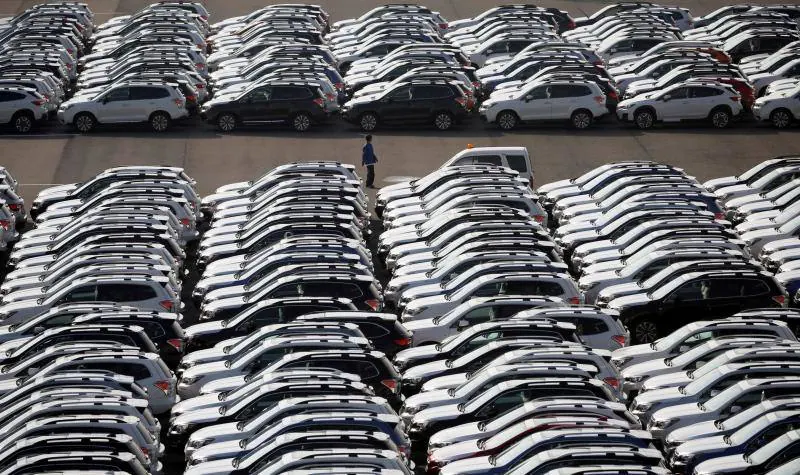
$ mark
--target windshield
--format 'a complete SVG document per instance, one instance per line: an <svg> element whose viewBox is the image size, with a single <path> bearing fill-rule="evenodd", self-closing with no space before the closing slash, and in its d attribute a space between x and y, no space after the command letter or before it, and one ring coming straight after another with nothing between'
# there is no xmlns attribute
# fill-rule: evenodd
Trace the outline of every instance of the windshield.
<svg viewBox="0 0 800 475"><path fill-rule="evenodd" d="M705 404L705 408L709 411L714 412L726 407L735 400L745 394L742 390L741 384L734 384L707 401Z"/></svg>
<svg viewBox="0 0 800 475"><path fill-rule="evenodd" d="M664 351L676 346L688 338L698 326L697 324L690 324L683 327L667 336L660 339L655 342L655 349L659 351Z"/></svg>

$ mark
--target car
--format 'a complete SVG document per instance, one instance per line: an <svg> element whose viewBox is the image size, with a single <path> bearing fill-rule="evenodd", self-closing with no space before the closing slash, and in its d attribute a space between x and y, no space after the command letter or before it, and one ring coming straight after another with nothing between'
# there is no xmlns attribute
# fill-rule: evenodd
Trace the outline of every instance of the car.
<svg viewBox="0 0 800 475"><path fill-rule="evenodd" d="M630 340L630 334L613 312L606 312L590 307L573 306L565 308L535 308L522 311L511 317L512 321L544 318L573 324L582 341L591 348L614 350L627 345Z"/></svg>
<svg viewBox="0 0 800 475"><path fill-rule="evenodd" d="M504 130L514 129L519 122L540 121L563 121L568 120L575 129L584 129L590 126L593 120L600 118L607 114L606 103L606 96L596 83L589 81L554 81L540 84L535 84L527 89L502 95L499 92L482 103L480 110L481 118L490 123L495 123ZM557 105L550 107L550 102Z"/></svg>
<svg viewBox="0 0 800 475"><path fill-rule="evenodd" d="M356 124L364 131L374 131L380 124L403 123L430 123L440 130L448 130L457 123L466 119L469 112L467 105L467 98L457 82L433 81L412 81L408 83L402 83L378 94L363 96L345 103L341 110L342 117L345 121Z"/></svg>
<svg viewBox="0 0 800 475"><path fill-rule="evenodd" d="M120 84L110 87L103 92L94 96L77 96L61 104L58 113L59 121L63 124L72 124L80 133L90 133L98 123L117 123L148 122L155 132L165 132L173 121L188 117L185 98L178 89L170 86L154 84L146 86ZM125 113L125 105L137 103L147 101L148 105L139 112L129 115Z"/></svg>
<svg viewBox="0 0 800 475"><path fill-rule="evenodd" d="M800 116L800 109L798 109L798 103L800 103L800 88L793 88L765 95L757 99L753 106L753 114L757 121L770 121L775 128L786 128L795 120Z"/></svg>
<svg viewBox="0 0 800 475"><path fill-rule="evenodd" d="M740 454L721 457L699 463L695 468L695 472L699 475L705 475L709 473L735 473L744 471L755 474L764 474L795 458L800 446L800 430L789 430L779 437L753 451L745 456Z"/></svg>
<svg viewBox="0 0 800 475"><path fill-rule="evenodd" d="M4 87L0 89L0 123L6 123L12 126L17 133L25 134L31 132L38 122L45 120L48 114L47 105L49 101L36 91L14 87Z"/></svg>

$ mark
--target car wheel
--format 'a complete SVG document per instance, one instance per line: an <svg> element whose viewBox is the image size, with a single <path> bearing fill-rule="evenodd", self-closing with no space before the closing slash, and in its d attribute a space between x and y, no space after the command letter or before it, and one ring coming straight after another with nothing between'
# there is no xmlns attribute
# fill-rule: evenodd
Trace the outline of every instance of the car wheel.
<svg viewBox="0 0 800 475"><path fill-rule="evenodd" d="M164 132L169 129L170 123L170 119L169 115L163 112L156 112L151 115L150 120L150 124L152 129L156 132L160 133Z"/></svg>
<svg viewBox="0 0 800 475"><path fill-rule="evenodd" d="M359 120L360 127L362 131L372 131L376 129L378 124L378 118L375 114L371 112L366 113L362 114Z"/></svg>
<svg viewBox="0 0 800 475"><path fill-rule="evenodd" d="M26 134L30 132L33 128L34 123L34 119L32 115L28 112L19 112L12 117L12 122L15 132L22 134Z"/></svg>
<svg viewBox="0 0 800 475"><path fill-rule="evenodd" d="M295 115L292 120L292 126L296 132L304 132L308 130L311 126L311 120L310 116L306 113L301 112Z"/></svg>
<svg viewBox="0 0 800 475"><path fill-rule="evenodd" d="M504 130L510 130L514 129L517 125L518 120L516 114L511 111L501 111L496 118L496 122L499 127Z"/></svg>
<svg viewBox="0 0 800 475"><path fill-rule="evenodd" d="M93 115L86 113L80 113L75 117L73 121L74 125L79 132L85 134L90 132L94 129L96 125L96 121Z"/></svg>
<svg viewBox="0 0 800 475"><path fill-rule="evenodd" d="M636 112L634 120L638 128L643 130L652 128L655 121L654 114L649 110L642 110Z"/></svg>
<svg viewBox="0 0 800 475"><path fill-rule="evenodd" d="M237 121L236 117L232 114L226 113L222 113L217 118L217 125L219 129L224 132L230 132L234 130L237 125Z"/></svg>
<svg viewBox="0 0 800 475"><path fill-rule="evenodd" d="M648 343L654 342L658 336L658 329L656 323L651 320L643 318L638 320L633 324L632 333L633 338L637 344Z"/></svg>
<svg viewBox="0 0 800 475"><path fill-rule="evenodd" d="M571 120L572 126L576 129L581 130L586 129L591 126L593 118L591 113L586 110L579 110L572 113Z"/></svg>
<svg viewBox="0 0 800 475"><path fill-rule="evenodd" d="M775 128L782 129L788 127L791 123L793 118L791 112L786 109L781 108L773 111L770 115L770 120Z"/></svg>
<svg viewBox="0 0 800 475"><path fill-rule="evenodd" d="M452 117L449 113L445 112L439 112L434 118L434 124L437 129L443 131L449 130L453 126L453 122L454 122Z"/></svg>
<svg viewBox="0 0 800 475"><path fill-rule="evenodd" d="M732 115L727 109L721 108L712 111L710 115L710 119L712 124L715 128L727 128L731 123Z"/></svg>

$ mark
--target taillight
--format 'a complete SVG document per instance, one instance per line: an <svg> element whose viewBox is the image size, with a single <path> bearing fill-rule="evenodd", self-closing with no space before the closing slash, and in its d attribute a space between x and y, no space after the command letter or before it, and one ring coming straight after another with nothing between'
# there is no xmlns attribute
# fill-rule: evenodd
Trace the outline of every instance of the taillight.
<svg viewBox="0 0 800 475"><path fill-rule="evenodd" d="M205 85L201 83L199 83L194 86L199 90L205 89Z"/></svg>
<svg viewBox="0 0 800 475"><path fill-rule="evenodd" d="M406 346L410 345L412 339L408 338L398 338L400 339L396 339L393 341L396 345L401 346Z"/></svg>
<svg viewBox="0 0 800 475"><path fill-rule="evenodd" d="M33 101L32 100L32 104L36 105L37 106L41 106L46 102L43 100L38 99Z"/></svg>
<svg viewBox="0 0 800 475"><path fill-rule="evenodd" d="M179 352L183 351L183 340L179 338L174 338L176 339L168 339L167 342L170 346L174 347Z"/></svg>
<svg viewBox="0 0 800 475"><path fill-rule="evenodd" d="M159 380L154 383L154 386L161 390L166 394L169 394L170 389L171 385L169 381L163 380Z"/></svg>
<svg viewBox="0 0 800 475"><path fill-rule="evenodd" d="M613 99L619 99L618 93L615 91L610 91L607 96Z"/></svg>
<svg viewBox="0 0 800 475"><path fill-rule="evenodd" d="M205 64L203 63L196 63L195 66L197 69L201 69L205 68Z"/></svg>
<svg viewBox="0 0 800 475"><path fill-rule="evenodd" d="M10 228L10 221L8 220L0 220L0 227L1 227L6 230L9 230Z"/></svg>
<svg viewBox="0 0 800 475"><path fill-rule="evenodd" d="M535 221L539 223L543 223L545 219L545 216L543 215L534 215L533 217Z"/></svg>
<svg viewBox="0 0 800 475"><path fill-rule="evenodd" d="M190 219L186 218L182 218L180 221L180 222L183 226L187 227L189 226L191 222Z"/></svg>
<svg viewBox="0 0 800 475"><path fill-rule="evenodd" d="M208 17L204 15L201 15L200 18L207 21L208 19Z"/></svg>
<svg viewBox="0 0 800 475"><path fill-rule="evenodd" d="M14 211L18 211L21 209L21 205L17 204L9 204L8 206L10 210Z"/></svg>
<svg viewBox="0 0 800 475"><path fill-rule="evenodd" d="M457 97L456 96L455 101L463 107L467 108L467 99L463 97Z"/></svg>
<svg viewBox="0 0 800 475"><path fill-rule="evenodd" d="M198 98L194 95L189 95L185 97L188 102L195 102L197 99Z"/></svg>
<svg viewBox="0 0 800 475"><path fill-rule="evenodd" d="M604 104L605 102L605 96L594 96L593 99L599 104Z"/></svg>
<svg viewBox="0 0 800 475"><path fill-rule="evenodd" d="M473 81L472 83L475 88L479 88L481 87L481 83L478 81Z"/></svg>
<svg viewBox="0 0 800 475"><path fill-rule="evenodd" d="M581 302L579 297L572 297L567 301L571 304L575 305L579 305Z"/></svg>
<svg viewBox="0 0 800 475"><path fill-rule="evenodd" d="M337 90L344 90L345 87L344 83L340 82L338 82L334 84L334 85Z"/></svg>
<svg viewBox="0 0 800 475"><path fill-rule="evenodd" d="M613 342L614 341L621 346L625 346L627 342L625 335L616 335L612 336L612 338Z"/></svg>
<svg viewBox="0 0 800 475"><path fill-rule="evenodd" d="M616 389L620 388L619 387L619 380L616 378L612 377L608 377L602 381Z"/></svg>
<svg viewBox="0 0 800 475"><path fill-rule="evenodd" d="M381 384L393 392L396 392L397 390L398 385L396 380L392 379L386 379L381 381Z"/></svg>
<svg viewBox="0 0 800 475"><path fill-rule="evenodd" d="M576 26L576 24L574 20L572 19L570 19L568 24L567 27L569 29L574 29Z"/></svg>
<svg viewBox="0 0 800 475"><path fill-rule="evenodd" d="M738 102L740 101L740 97L738 96L731 96L730 99L734 102Z"/></svg>
<svg viewBox="0 0 800 475"><path fill-rule="evenodd" d="M174 103L179 107L183 107L184 103L185 102L181 99L174 99Z"/></svg>
<svg viewBox="0 0 800 475"><path fill-rule="evenodd" d="M441 23L438 25L440 29L447 29L449 27L448 23Z"/></svg>
<svg viewBox="0 0 800 475"><path fill-rule="evenodd" d="M149 450L147 447L141 446L140 447L140 448L142 452L145 456L149 458L150 456Z"/></svg>
<svg viewBox="0 0 800 475"><path fill-rule="evenodd" d="M380 303L379 300L375 299L369 299L365 301L365 304L370 307L373 311L378 311L380 307Z"/></svg>
<svg viewBox="0 0 800 475"><path fill-rule="evenodd" d="M314 103L321 107L324 107L324 99L320 97L313 99L313 101Z"/></svg>
<svg viewBox="0 0 800 475"><path fill-rule="evenodd" d="M784 295L776 295L778 296L773 296L772 299L776 302L781 305L784 305L786 299Z"/></svg>
<svg viewBox="0 0 800 475"><path fill-rule="evenodd" d="M173 310L174 306L174 304L172 300L163 300L159 302L159 305L166 310L171 311Z"/></svg>
<svg viewBox="0 0 800 475"><path fill-rule="evenodd" d="M326 94L325 94L328 100L330 101L334 101L336 98L337 97L333 94L328 94L330 93Z"/></svg>
<svg viewBox="0 0 800 475"><path fill-rule="evenodd" d="M716 214L715 212L715 219L720 220L726 219L725 218L725 213L721 212L717 212Z"/></svg>

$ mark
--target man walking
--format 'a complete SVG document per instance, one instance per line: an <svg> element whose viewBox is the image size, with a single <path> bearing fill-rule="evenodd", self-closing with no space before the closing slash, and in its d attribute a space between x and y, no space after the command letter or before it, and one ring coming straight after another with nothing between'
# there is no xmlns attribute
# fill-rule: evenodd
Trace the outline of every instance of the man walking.
<svg viewBox="0 0 800 475"><path fill-rule="evenodd" d="M369 188L374 188L374 180L375 176L374 171L374 167L378 160L374 152L372 141L372 135L366 135L365 139L366 142L362 149L362 166L366 166L367 170L366 186Z"/></svg>

